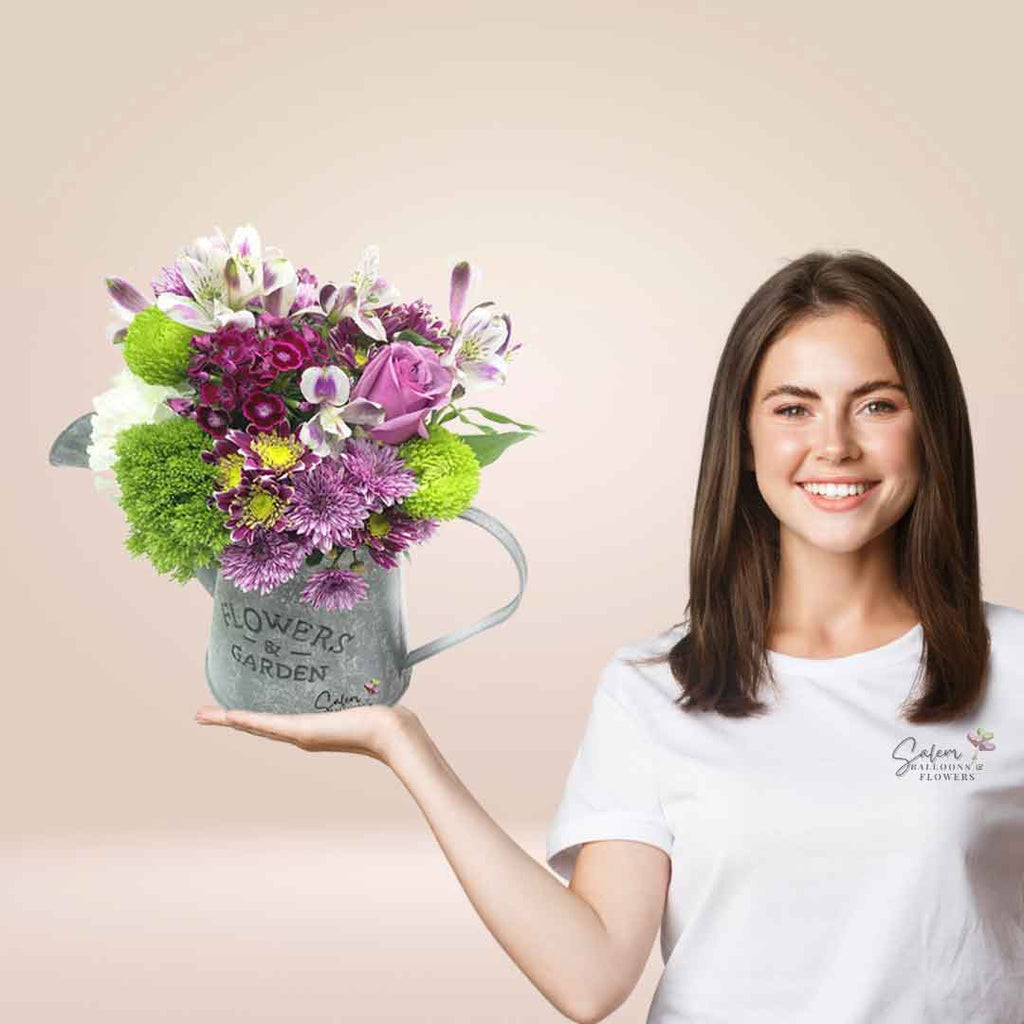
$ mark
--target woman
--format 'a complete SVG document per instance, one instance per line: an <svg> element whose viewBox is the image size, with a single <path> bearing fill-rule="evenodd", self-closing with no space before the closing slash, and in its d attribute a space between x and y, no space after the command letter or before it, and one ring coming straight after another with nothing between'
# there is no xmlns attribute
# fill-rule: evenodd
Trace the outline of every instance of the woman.
<svg viewBox="0 0 1024 1024"><path fill-rule="evenodd" d="M966 404L952 355L932 314L904 279L868 254L811 252L774 273L745 304L726 342L712 391L693 518L689 598L683 623L615 651L598 682L585 732L548 834L546 859L568 888L518 846L475 802L407 706L353 708L341 715L276 715L209 709L203 719L315 750L357 751L389 764L415 799L474 906L494 936L548 1000L573 1021L601 1021L627 998L641 975L660 923L665 967L647 1021L916 1024L940 1019L992 1024L1024 1022L1024 676L1024 612L981 598L972 448Z"/></svg>

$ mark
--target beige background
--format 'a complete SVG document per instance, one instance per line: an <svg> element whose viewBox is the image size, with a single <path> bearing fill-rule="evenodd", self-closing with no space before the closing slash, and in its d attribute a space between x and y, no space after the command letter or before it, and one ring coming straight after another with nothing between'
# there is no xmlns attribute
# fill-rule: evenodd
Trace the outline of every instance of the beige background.
<svg viewBox="0 0 1024 1024"><path fill-rule="evenodd" d="M141 288L193 237L252 220L264 239L325 279L344 280L370 241L405 300L424 295L446 316L448 267L458 257L479 263L486 277L473 299L492 298L510 311L523 348L506 387L479 402L545 429L486 469L476 503L511 527L528 554L530 578L521 609L506 623L417 666L407 700L488 812L539 859L599 671L614 647L676 622L684 606L690 513L711 378L727 331L745 298L773 270L812 247L862 247L888 261L918 289L943 326L965 382L976 446L985 597L1024 606L1019 535L1022 283L1020 6L975 2L965 15L929 4L415 4L407 1L343 8L265 3L20 7L8 34L5 287L8 314L4 521L7 723L4 739L0 1011L20 1021L220 1020L225 1008L246 1021L551 1021L559 1018L477 919L415 805L386 767L359 756L321 755L193 723L194 707L209 700L201 667L212 604L196 583L181 588L123 552L124 514L94 489L89 471L48 467L48 445L121 367L106 339L106 275L123 275ZM514 594L515 569L495 540L458 520L417 551L405 577L413 646L481 617ZM656 947L641 985L613 1020L642 1022L661 967Z"/></svg>

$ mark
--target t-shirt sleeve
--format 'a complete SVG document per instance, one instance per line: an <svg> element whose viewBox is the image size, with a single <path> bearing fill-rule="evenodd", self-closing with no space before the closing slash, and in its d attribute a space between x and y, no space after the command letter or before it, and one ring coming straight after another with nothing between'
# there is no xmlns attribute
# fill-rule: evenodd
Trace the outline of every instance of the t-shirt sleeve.
<svg viewBox="0 0 1024 1024"><path fill-rule="evenodd" d="M617 655L605 667L595 691L581 742L568 774L563 794L547 833L546 858L551 869L566 881L570 880L581 844L590 841L616 839L640 841L659 847L671 855L673 836L661 806L655 758L642 721L612 693L612 684L623 667Z"/></svg>

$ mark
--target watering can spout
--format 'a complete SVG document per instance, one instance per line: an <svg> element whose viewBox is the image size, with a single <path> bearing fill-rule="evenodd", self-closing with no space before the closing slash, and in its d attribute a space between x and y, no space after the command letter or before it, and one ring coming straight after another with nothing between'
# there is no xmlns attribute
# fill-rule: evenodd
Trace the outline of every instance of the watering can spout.
<svg viewBox="0 0 1024 1024"><path fill-rule="evenodd" d="M90 412L80 416L70 423L58 436L52 444L49 453L49 461L51 465L87 468L89 464L87 448L91 441L92 429L91 421L94 413Z"/></svg>

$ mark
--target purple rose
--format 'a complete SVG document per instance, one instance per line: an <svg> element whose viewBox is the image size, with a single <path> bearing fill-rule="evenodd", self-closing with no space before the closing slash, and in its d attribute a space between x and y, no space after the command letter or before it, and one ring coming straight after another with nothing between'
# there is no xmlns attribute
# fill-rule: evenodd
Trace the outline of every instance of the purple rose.
<svg viewBox="0 0 1024 1024"><path fill-rule="evenodd" d="M373 439L391 444L400 444L418 433L423 439L429 436L423 421L431 410L447 403L456 371L441 365L437 354L431 349L405 341L396 341L382 347L366 365L359 380L351 390L350 399L363 398L379 403L385 409L385 419L377 426L364 428Z"/></svg>

